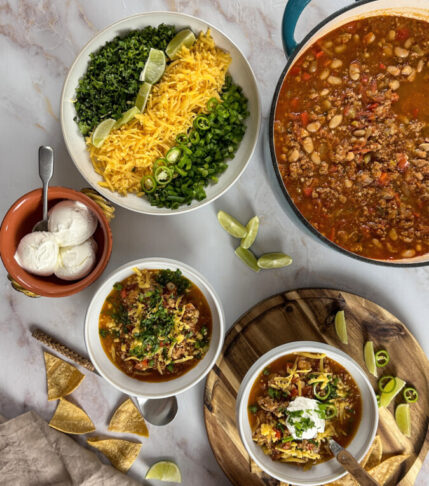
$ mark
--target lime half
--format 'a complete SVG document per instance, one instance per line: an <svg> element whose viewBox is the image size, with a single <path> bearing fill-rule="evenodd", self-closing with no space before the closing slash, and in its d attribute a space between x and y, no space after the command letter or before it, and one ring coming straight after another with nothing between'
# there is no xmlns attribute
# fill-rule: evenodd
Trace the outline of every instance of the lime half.
<svg viewBox="0 0 429 486"><path fill-rule="evenodd" d="M116 120L112 119L106 119L97 126L92 134L91 141L93 145L97 148L101 147L115 124L116 124Z"/></svg>
<svg viewBox="0 0 429 486"><path fill-rule="evenodd" d="M270 269L281 268L290 265L293 261L291 257L283 253L275 252L277 253L268 253L263 255L258 259L257 264L259 268L266 269Z"/></svg>
<svg viewBox="0 0 429 486"><path fill-rule="evenodd" d="M224 230L228 232L232 236L238 238L243 238L247 235L247 231L245 227L236 219L232 216L225 212L220 210L217 215L218 220Z"/></svg>
<svg viewBox="0 0 429 486"><path fill-rule="evenodd" d="M135 116L135 115L140 113L140 111L138 107L134 106L129 110L125 112L119 120L117 120L113 128L119 128L127 123L132 120Z"/></svg>
<svg viewBox="0 0 429 486"><path fill-rule="evenodd" d="M235 254L250 268L255 272L259 272L260 268L258 267L257 260L255 256L251 251L240 246L235 250Z"/></svg>
<svg viewBox="0 0 429 486"><path fill-rule="evenodd" d="M142 112L143 112L146 106L151 90L152 86L150 83L144 82L141 86L138 93L135 104L138 109Z"/></svg>
<svg viewBox="0 0 429 486"><path fill-rule="evenodd" d="M146 474L145 479L153 479L170 482L182 483L181 473L179 468L174 462L170 461L159 461L151 466Z"/></svg>
<svg viewBox="0 0 429 486"><path fill-rule="evenodd" d="M196 39L194 33L189 29L184 29L177 33L175 37L170 41L165 51L168 57L172 60L176 59L182 48L184 45L188 48L192 46Z"/></svg>
<svg viewBox="0 0 429 486"><path fill-rule="evenodd" d="M386 392L382 392L380 396L380 407L388 407L389 405L395 397L402 389L405 386L406 382L399 378L393 378L390 380L394 380L395 384L394 389L393 387L392 391ZM385 389L391 390L390 389L390 382L389 382L385 385Z"/></svg>
<svg viewBox="0 0 429 486"><path fill-rule="evenodd" d="M411 425L410 408L409 404L401 404L396 407L395 413L395 419L399 429L407 437L411 437Z"/></svg>
<svg viewBox="0 0 429 486"><path fill-rule="evenodd" d="M249 249L251 247L255 240L258 232L259 226L259 220L258 216L253 216L255 217L251 218L246 227L247 231L247 235L242 239L241 244L240 246L245 249Z"/></svg>
<svg viewBox="0 0 429 486"><path fill-rule="evenodd" d="M335 321L335 328L337 335L342 343L347 345L348 341L347 326L345 318L345 314L343 310L336 312Z"/></svg>
<svg viewBox="0 0 429 486"><path fill-rule="evenodd" d="M166 63L165 55L163 51L157 49L151 48L149 54L148 58L142 71L140 75L140 80L152 84L156 84L162 76L164 74Z"/></svg>
<svg viewBox="0 0 429 486"><path fill-rule="evenodd" d="M364 357L365 363L369 372L374 376L377 377L377 370L375 356L373 342L369 341L365 343L364 350Z"/></svg>

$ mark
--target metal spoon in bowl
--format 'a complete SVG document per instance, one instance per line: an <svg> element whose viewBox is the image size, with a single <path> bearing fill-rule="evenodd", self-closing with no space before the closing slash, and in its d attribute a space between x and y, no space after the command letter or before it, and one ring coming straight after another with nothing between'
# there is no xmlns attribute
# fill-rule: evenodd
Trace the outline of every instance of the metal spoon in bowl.
<svg viewBox="0 0 429 486"><path fill-rule="evenodd" d="M41 231L48 231L48 186L49 182L52 177L53 173L53 149L49 146L39 146L39 174L41 179L43 183L43 194L42 198L43 204L43 219L34 225L32 232Z"/></svg>
<svg viewBox="0 0 429 486"><path fill-rule="evenodd" d="M176 396L159 399L145 399L138 397L134 397L142 414L146 421L153 425L160 426L166 425L174 419L178 410L178 406ZM86 368L88 370L98 374L94 366L90 360L82 356L39 329L36 328L32 330L32 336L39 341L75 363Z"/></svg>
<svg viewBox="0 0 429 486"><path fill-rule="evenodd" d="M372 477L368 473L356 460L351 454L333 439L329 439L329 446L331 451L334 455L337 460L353 477L361 486L379 486L378 482Z"/></svg>

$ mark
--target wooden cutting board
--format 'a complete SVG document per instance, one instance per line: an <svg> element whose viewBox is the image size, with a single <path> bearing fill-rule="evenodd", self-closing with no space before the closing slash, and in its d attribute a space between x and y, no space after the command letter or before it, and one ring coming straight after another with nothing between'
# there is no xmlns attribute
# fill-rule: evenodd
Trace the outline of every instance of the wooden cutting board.
<svg viewBox="0 0 429 486"><path fill-rule="evenodd" d="M288 342L306 340L324 342L339 348L346 352L366 370L363 358L364 343L369 340L374 341L375 349L387 348L392 361L378 373L399 376L418 389L419 401L411 405L412 425L412 437L408 439L398 430L393 416L394 403L387 409L380 409L380 420L378 432L382 439L384 459L394 454L406 453L411 455L402 466L397 476L389 482L389 486L412 486L429 449L429 362L422 349L403 323L390 313L376 304L359 296L337 290L323 289L304 289L278 294L258 304L241 317L229 331L221 354L215 366L208 376L205 389L204 404L205 421L209 440L218 462L234 486L278 486L282 484L254 467L252 473L249 457L239 437L235 421L235 402L240 383L249 368L262 354L275 347ZM338 310L344 310L348 327L349 345L343 345L336 336L333 319ZM371 382L376 388L376 379L371 376ZM403 401L401 394L395 403Z"/></svg>

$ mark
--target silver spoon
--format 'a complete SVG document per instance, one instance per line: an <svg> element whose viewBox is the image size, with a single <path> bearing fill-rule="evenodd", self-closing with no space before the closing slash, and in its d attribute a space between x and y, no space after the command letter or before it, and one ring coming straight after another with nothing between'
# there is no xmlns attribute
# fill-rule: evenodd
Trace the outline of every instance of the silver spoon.
<svg viewBox="0 0 429 486"><path fill-rule="evenodd" d="M49 182L52 177L53 173L53 149L49 146L39 146L39 174L41 179L43 183L43 194L42 198L43 204L43 219L34 225L32 232L41 231L48 231L48 186Z"/></svg>

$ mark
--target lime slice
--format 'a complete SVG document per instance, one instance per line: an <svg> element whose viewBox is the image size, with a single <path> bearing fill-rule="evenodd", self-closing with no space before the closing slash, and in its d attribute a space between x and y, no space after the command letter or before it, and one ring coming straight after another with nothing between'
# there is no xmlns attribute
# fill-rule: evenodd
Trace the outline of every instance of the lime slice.
<svg viewBox="0 0 429 486"><path fill-rule="evenodd" d="M135 104L138 109L142 112L143 112L146 106L151 90L152 86L150 83L144 82L141 86L138 93Z"/></svg>
<svg viewBox="0 0 429 486"><path fill-rule="evenodd" d="M336 312L335 321L335 328L337 335L342 343L344 344L348 344L347 323L346 325L345 315L343 310Z"/></svg>
<svg viewBox="0 0 429 486"><path fill-rule="evenodd" d="M250 268L255 272L259 272L260 268L258 267L257 260L255 256L251 251L240 246L235 250L235 254Z"/></svg>
<svg viewBox="0 0 429 486"><path fill-rule="evenodd" d="M247 231L247 235L242 239L241 244L240 246L245 249L249 249L251 247L255 240L258 232L259 226L259 220L258 216L254 216L248 223L246 227Z"/></svg>
<svg viewBox="0 0 429 486"><path fill-rule="evenodd" d="M92 134L91 141L93 145L97 148L101 147L109 134L111 130L116 123L116 120L112 119L106 119L97 126Z"/></svg>
<svg viewBox="0 0 429 486"><path fill-rule="evenodd" d="M170 461L159 461L151 466L146 474L145 479L153 479L170 482L182 483L181 473L179 468L174 462Z"/></svg>
<svg viewBox="0 0 429 486"><path fill-rule="evenodd" d="M395 385L392 391L388 392L382 392L380 396L380 407L388 407L389 405L395 397L402 389L405 386L406 382L399 378L393 378L391 379L395 381ZM390 389L389 382L385 385L385 389Z"/></svg>
<svg viewBox="0 0 429 486"><path fill-rule="evenodd" d="M377 377L377 370L374 350L374 346L372 341L369 341L365 343L364 350L364 357L365 363L369 372L374 376Z"/></svg>
<svg viewBox="0 0 429 486"><path fill-rule="evenodd" d="M172 60L176 59L182 48L184 45L188 48L192 46L196 39L194 33L189 29L184 29L177 33L175 37L170 41L165 51L168 57Z"/></svg>
<svg viewBox="0 0 429 486"><path fill-rule="evenodd" d="M219 222L224 229L226 231L232 236L238 238L243 238L247 235L247 231L245 227L236 219L222 210L218 212L217 217Z"/></svg>
<svg viewBox="0 0 429 486"><path fill-rule="evenodd" d="M115 129L120 127L124 125L130 121L135 117L135 115L140 113L140 111L138 107L134 106L129 110L124 113L120 119L116 121L115 125L112 127Z"/></svg>
<svg viewBox="0 0 429 486"><path fill-rule="evenodd" d="M268 253L263 255L258 259L257 263L259 268L266 269L270 269L281 268L290 265L293 261L291 257L283 253L276 252L274 253Z"/></svg>
<svg viewBox="0 0 429 486"><path fill-rule="evenodd" d="M162 76L164 74L166 63L165 55L163 51L157 49L151 48L149 54L148 58L142 71L140 75L140 80L152 84L156 84Z"/></svg>
<svg viewBox="0 0 429 486"><path fill-rule="evenodd" d="M395 419L399 429L407 437L411 437L411 425L410 408L409 404L401 404L396 407L395 413Z"/></svg>

